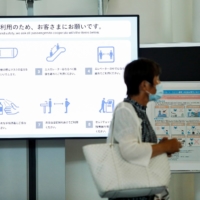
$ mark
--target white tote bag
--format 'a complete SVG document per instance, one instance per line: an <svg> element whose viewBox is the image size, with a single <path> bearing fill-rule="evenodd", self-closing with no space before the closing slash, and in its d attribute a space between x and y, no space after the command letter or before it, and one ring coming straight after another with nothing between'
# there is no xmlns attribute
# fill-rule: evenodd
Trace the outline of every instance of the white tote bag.
<svg viewBox="0 0 200 200"><path fill-rule="evenodd" d="M83 147L83 151L87 162L89 166L91 173L99 194L101 197L112 198L134 197L154 195L160 193L165 190L168 186L170 179L170 168L168 158L166 154L159 155L151 159L149 165L146 167L132 164L128 162L123 159L120 153L119 145L114 142L114 135L112 131L112 143L95 144L87 145ZM111 124L114 126L114 123ZM114 128L111 129L114 130Z"/></svg>

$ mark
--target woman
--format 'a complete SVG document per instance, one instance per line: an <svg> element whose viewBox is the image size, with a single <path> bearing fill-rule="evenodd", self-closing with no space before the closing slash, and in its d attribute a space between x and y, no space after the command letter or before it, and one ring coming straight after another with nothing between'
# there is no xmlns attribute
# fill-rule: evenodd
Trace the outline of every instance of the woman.
<svg viewBox="0 0 200 200"><path fill-rule="evenodd" d="M131 163L136 164L143 166L147 166L149 163L151 158L166 152L169 156L170 155L178 151L182 147L180 142L176 139L169 140L165 137L161 142L157 144L157 138L155 133L148 119L146 112L146 107L148 102L153 100L154 101L158 100L163 92L159 78L160 72L160 68L158 64L150 60L146 59L138 59L128 64L125 69L124 76L124 80L127 87L127 98L117 106L115 110L114 127L114 138L116 143L119 143L120 151L124 159ZM155 199L155 195L151 196L140 197L130 198L121 198L117 200L151 200ZM142 138L142 143L138 143L138 134ZM110 134L109 135L107 141L111 142ZM110 129L110 133L113 132ZM139 131L141 128L141 132ZM167 197L164 199L168 199Z"/></svg>

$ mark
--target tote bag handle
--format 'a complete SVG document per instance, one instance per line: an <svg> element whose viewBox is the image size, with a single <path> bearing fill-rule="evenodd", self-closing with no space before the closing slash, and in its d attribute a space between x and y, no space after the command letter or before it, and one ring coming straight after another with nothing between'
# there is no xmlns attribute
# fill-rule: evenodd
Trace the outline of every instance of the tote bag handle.
<svg viewBox="0 0 200 200"><path fill-rule="evenodd" d="M140 125L139 128L139 132L137 133L140 133L136 136L138 136L138 142L141 143L142 143L141 138L141 133L142 133L141 129L140 121L138 116L135 110L135 109L130 103L126 102L126 103L130 104L132 108L133 117L136 121L137 119L137 124L138 124ZM113 116L113 118L111 122L111 128L112 132L111 130L111 136L110 134L111 138L111 146L114 145L114 128L115 122L114 124L115 120L115 113L118 106L117 106L114 111Z"/></svg>

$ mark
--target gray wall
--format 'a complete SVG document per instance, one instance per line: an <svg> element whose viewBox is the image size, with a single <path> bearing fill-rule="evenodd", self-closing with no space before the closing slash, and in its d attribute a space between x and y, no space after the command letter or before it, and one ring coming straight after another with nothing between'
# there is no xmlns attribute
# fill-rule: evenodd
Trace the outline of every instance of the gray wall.
<svg viewBox="0 0 200 200"><path fill-rule="evenodd" d="M0 141L0 199L3 200L27 200L28 194L28 173L27 168L28 170L27 161L27 142L22 140L20 140L15 141Z"/></svg>
<svg viewBox="0 0 200 200"><path fill-rule="evenodd" d="M66 180L65 175L65 140L61 139L57 140L56 139L52 140L37 140L36 145L36 157L37 165L36 163L37 175L36 177L37 181L37 200L54 200L58 199L60 200L64 200L66 199L65 188L65 184Z"/></svg>
<svg viewBox="0 0 200 200"><path fill-rule="evenodd" d="M192 34L193 26L193 0L158 0L109 0L109 1L105 14L140 14L140 41L142 44L153 43L159 43L182 42L192 42L193 38Z"/></svg>
<svg viewBox="0 0 200 200"><path fill-rule="evenodd" d="M98 1L94 0L54 0L56 1L50 0L41 0L43 1L39 1L35 2L35 6L34 11L35 9L35 15L75 15L73 14L80 15L93 15L98 14Z"/></svg>
<svg viewBox="0 0 200 200"><path fill-rule="evenodd" d="M37 146L37 196L38 200L45 200L43 199L53 200L57 199L61 200L68 199L66 200L93 199L97 200L101 198L98 196L82 152L82 146L91 143L100 143L106 141L103 139L92 139L94 140L84 139L71 140L38 140L36 144ZM179 0L175 1L169 0L114 0L104 0L104 9L107 14L141 14L141 43L176 42L192 42L194 37L197 42L200 36L198 33L200 27L196 25L193 30L194 21L198 24L198 14L194 15L193 10L199 10L194 6L198 4L198 0ZM15 141L0 141L0 199L5 200L27 200L28 192L27 188L28 180L27 146L27 142L23 140L17 140ZM91 15L98 14L98 0L42 0L35 3L34 8L35 15ZM199 175L189 174L173 174L170 185L171 200L178 200L176 199L186 200L199 199L198 194L198 189L200 184ZM24 2L15 0L0 0L0 15L26 15L27 13Z"/></svg>

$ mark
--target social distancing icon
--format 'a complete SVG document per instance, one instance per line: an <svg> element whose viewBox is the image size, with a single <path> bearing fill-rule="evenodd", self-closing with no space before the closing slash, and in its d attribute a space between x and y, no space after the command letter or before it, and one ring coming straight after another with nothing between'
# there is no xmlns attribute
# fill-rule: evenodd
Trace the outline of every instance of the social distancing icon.
<svg viewBox="0 0 200 200"><path fill-rule="evenodd" d="M97 59L99 63L111 63L115 62L115 51L114 47L110 46L101 46L103 47L98 47L97 51L97 55L98 59Z"/></svg>

